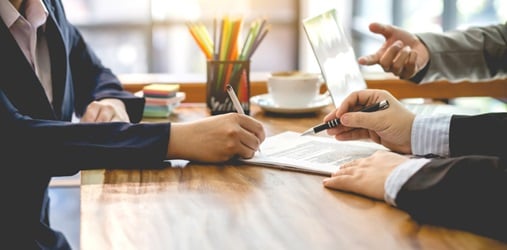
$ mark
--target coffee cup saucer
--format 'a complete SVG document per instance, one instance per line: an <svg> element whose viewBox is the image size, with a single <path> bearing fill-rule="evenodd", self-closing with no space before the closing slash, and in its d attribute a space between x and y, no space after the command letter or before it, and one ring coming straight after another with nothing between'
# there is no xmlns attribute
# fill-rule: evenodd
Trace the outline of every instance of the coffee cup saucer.
<svg viewBox="0 0 507 250"><path fill-rule="evenodd" d="M257 105L265 111L269 112L278 113L290 114L307 113L315 112L327 106L333 102L330 97L327 93L320 95L313 101L308 105L303 107L282 107L276 104L273 100L270 94L263 94L250 97L250 102Z"/></svg>

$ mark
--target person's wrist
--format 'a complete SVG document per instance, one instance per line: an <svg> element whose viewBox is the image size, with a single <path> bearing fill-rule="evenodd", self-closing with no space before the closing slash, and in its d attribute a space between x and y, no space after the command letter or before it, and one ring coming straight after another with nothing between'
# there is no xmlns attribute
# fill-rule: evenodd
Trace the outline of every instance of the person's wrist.
<svg viewBox="0 0 507 250"><path fill-rule="evenodd" d="M420 70L412 77L408 79L410 81L416 83L420 83L426 74L428 70L430 62L429 62Z"/></svg>
<svg viewBox="0 0 507 250"><path fill-rule="evenodd" d="M119 99L113 98L105 98L98 101L99 102L103 104L111 106L114 109L115 113L115 117L120 121L128 122L131 120L130 119L126 110L126 107L123 101Z"/></svg>
<svg viewBox="0 0 507 250"><path fill-rule="evenodd" d="M428 48L424 42L419 36L415 35L417 40L415 47L417 48L418 53L417 57L419 62L415 62L418 68L416 73L411 78L407 79L415 83L420 83L426 74L428 70L430 63L430 54Z"/></svg>
<svg viewBox="0 0 507 250"><path fill-rule="evenodd" d="M105 104L111 105L112 106L116 109L122 110L126 110L125 104L124 104L122 100L113 98L105 98L98 101L99 102Z"/></svg>

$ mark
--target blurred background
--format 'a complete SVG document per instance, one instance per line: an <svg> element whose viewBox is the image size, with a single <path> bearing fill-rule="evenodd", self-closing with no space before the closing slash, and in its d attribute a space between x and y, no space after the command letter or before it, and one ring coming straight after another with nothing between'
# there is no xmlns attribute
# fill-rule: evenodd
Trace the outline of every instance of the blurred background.
<svg viewBox="0 0 507 250"><path fill-rule="evenodd" d="M397 25L414 32L439 32L455 29L462 29L476 25L496 24L507 20L507 1L497 0L315 0L184 0L63 0L69 18L82 32L84 36L106 65L118 74L131 73L167 73L184 75L188 74L205 73L206 59L191 36L186 25L187 21L198 21L204 23L211 34L214 17L219 19L225 15L244 17L246 31L250 22L257 18L266 18L271 25L271 30L252 58L251 71L264 72L298 70L318 72L318 65L312 53L301 25L301 20L310 16L318 14L330 8L336 8L357 57L374 52L383 43L383 37L368 32L368 24L374 21ZM464 101L454 100L462 105L485 106L484 111L506 109L505 103L489 98L474 98L470 105L468 97ZM378 66L362 67L364 72L377 72L382 70Z"/></svg>
<svg viewBox="0 0 507 250"><path fill-rule="evenodd" d="M199 21L205 24L211 33L214 18L220 18L225 15L245 17L245 26L257 18L265 17L272 26L270 32L252 59L252 71L268 71L300 69L305 70L316 70L316 63L302 31L301 20L331 8L336 8L358 56L375 51L383 41L381 37L371 34L367 27L370 22L375 21L398 25L413 32L439 32L454 29L461 29L474 25L493 24L507 20L507 1L497 0L318 0L184 0L63 0L69 19L78 26L82 33L106 64L117 73L198 73L205 72L205 58L190 35L186 26L186 21ZM379 70L371 67L364 70Z"/></svg>

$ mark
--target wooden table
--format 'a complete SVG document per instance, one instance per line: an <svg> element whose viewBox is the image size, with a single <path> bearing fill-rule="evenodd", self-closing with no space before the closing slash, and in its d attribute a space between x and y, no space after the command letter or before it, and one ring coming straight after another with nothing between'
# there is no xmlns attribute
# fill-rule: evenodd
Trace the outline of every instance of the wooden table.
<svg viewBox="0 0 507 250"><path fill-rule="evenodd" d="M321 176L248 165L226 164L203 164L191 163L183 168L169 168L161 170L94 170L82 171L81 198L81 246L83 250L94 249L221 249L287 249L291 250L306 249L493 249L507 248L507 244L469 233L440 227L417 224L404 212L378 201L352 194L323 188ZM263 122L269 136L286 130L301 131L321 121L323 116L333 108L329 107L316 115L300 116L269 116L253 105L251 115ZM188 121L202 118L209 115L203 104L183 104L170 119L174 121Z"/></svg>

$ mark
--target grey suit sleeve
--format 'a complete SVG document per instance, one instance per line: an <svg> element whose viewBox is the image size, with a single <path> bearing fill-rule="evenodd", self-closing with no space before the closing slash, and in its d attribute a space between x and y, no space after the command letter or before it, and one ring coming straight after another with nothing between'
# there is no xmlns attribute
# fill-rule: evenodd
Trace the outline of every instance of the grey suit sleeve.
<svg viewBox="0 0 507 250"><path fill-rule="evenodd" d="M422 33L417 35L427 47L430 53L430 61L426 68L421 75L417 76L415 81L422 83L446 79L450 81L460 81L465 80L478 81L495 78L502 78L507 76L507 24L500 24L491 26L479 27L475 27L462 31L453 31L439 34L435 33Z"/></svg>

